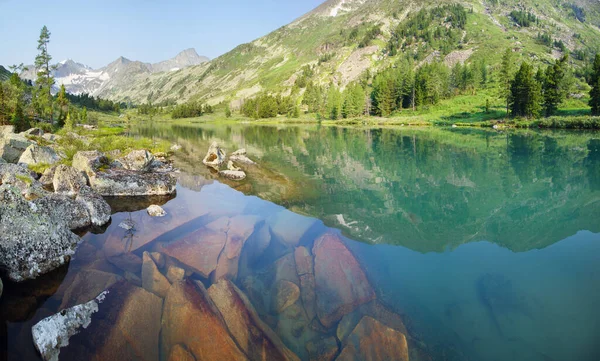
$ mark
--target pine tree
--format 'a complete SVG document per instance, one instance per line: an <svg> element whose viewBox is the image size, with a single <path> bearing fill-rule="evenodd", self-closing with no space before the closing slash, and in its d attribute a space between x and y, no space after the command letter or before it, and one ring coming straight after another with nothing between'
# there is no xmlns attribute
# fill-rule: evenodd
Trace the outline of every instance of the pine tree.
<svg viewBox="0 0 600 361"><path fill-rule="evenodd" d="M327 101L327 117L332 120L336 120L339 119L342 113L342 96L340 92L336 87L332 85L328 90Z"/></svg>
<svg viewBox="0 0 600 361"><path fill-rule="evenodd" d="M600 54L596 54L595 59L593 65L592 74L590 78L590 85L592 88L590 91L590 99L589 104L591 107L592 115L600 116Z"/></svg>
<svg viewBox="0 0 600 361"><path fill-rule="evenodd" d="M501 90L501 96L506 99L506 113L508 117L509 111L510 100L511 90L511 83L513 68L513 56L512 49L507 48L503 55L501 65L500 73L501 79L500 78Z"/></svg>
<svg viewBox="0 0 600 361"><path fill-rule="evenodd" d="M87 108L85 107L83 107L80 117L81 123L86 124L87 124L88 119L87 112Z"/></svg>
<svg viewBox="0 0 600 361"><path fill-rule="evenodd" d="M232 115L231 109L228 103L225 107L225 114L226 118L230 118Z"/></svg>
<svg viewBox="0 0 600 361"><path fill-rule="evenodd" d="M62 123L65 119L66 115L68 111L69 101L67 97L66 90L64 84L62 84L58 93L56 103L58 107L59 115L58 119Z"/></svg>
<svg viewBox="0 0 600 361"><path fill-rule="evenodd" d="M64 128L68 130L72 130L74 126L73 120L71 116L71 112L69 111L68 111L65 119L65 123Z"/></svg>
<svg viewBox="0 0 600 361"><path fill-rule="evenodd" d="M37 48L39 52L35 59L35 66L37 73L35 98L36 100L36 107L40 116L50 119L53 124L53 109L52 105L53 99L51 92L52 87L54 84L54 79L51 74L53 68L50 64L52 58L48 52L48 45L50 41L50 33L47 27L45 25L41 30Z"/></svg>
<svg viewBox="0 0 600 361"><path fill-rule="evenodd" d="M565 67L567 63L567 56L566 56L551 65L549 65L542 79L536 79L543 84L544 110L546 116L554 115L558 109L558 107L564 100L566 96L566 90L564 87Z"/></svg>
<svg viewBox="0 0 600 361"><path fill-rule="evenodd" d="M509 98L509 103L512 116L522 116L530 118L539 116L541 108L541 86L534 76L533 68L528 62L523 62L520 67L511 83L511 92Z"/></svg>

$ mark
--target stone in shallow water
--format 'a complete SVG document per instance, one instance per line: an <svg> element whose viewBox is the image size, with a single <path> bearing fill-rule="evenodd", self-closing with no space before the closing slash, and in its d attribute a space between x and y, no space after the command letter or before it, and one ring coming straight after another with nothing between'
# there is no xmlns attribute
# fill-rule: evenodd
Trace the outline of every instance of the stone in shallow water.
<svg viewBox="0 0 600 361"><path fill-rule="evenodd" d="M188 279L174 284L169 291L165 300L162 316L161 347L162 353L161 359L166 359L176 345L184 345L191 354L198 360L248 360L232 338L219 312L202 284Z"/></svg>
<svg viewBox="0 0 600 361"><path fill-rule="evenodd" d="M375 299L375 293L359 263L345 245L338 235L328 232L323 235L316 240L313 248L315 276L315 288L317 300L317 314L322 324L327 327L331 327L345 315L349 313L362 304Z"/></svg>
<svg viewBox="0 0 600 361"><path fill-rule="evenodd" d="M214 274L213 280L215 281L224 278L232 279L237 277L239 266L240 255L245 243L253 233L257 224L260 219L258 216L243 215L230 218L227 234L227 240L223 252L219 257L217 267Z"/></svg>
<svg viewBox="0 0 600 361"><path fill-rule="evenodd" d="M204 159L203 158L203 163L206 165L217 169L225 162L226 154L224 150L220 148L219 144L217 142L213 142L210 146L206 155Z"/></svg>
<svg viewBox="0 0 600 361"><path fill-rule="evenodd" d="M112 169L105 172L99 172L90 177L90 185L96 192L103 196L147 196L166 195L173 194L176 189L176 180L170 173L142 173L133 171L118 169Z"/></svg>
<svg viewBox="0 0 600 361"><path fill-rule="evenodd" d="M173 347L169 356L168 361L196 361L196 360L193 355L188 352L183 346L178 344Z"/></svg>
<svg viewBox="0 0 600 361"><path fill-rule="evenodd" d="M156 265L148 252L143 252L142 279L142 284L144 289L157 295L160 297L164 298L169 290L171 285L164 275L159 271Z"/></svg>
<svg viewBox="0 0 600 361"><path fill-rule="evenodd" d="M163 208L157 205L150 205L147 209L148 214L153 217L162 217L166 216L167 213L166 212Z"/></svg>
<svg viewBox="0 0 600 361"><path fill-rule="evenodd" d="M85 205L89 213L92 225L96 226L100 226L104 225L110 221L111 215L111 208L104 198L95 192L88 186L84 186L79 189L79 193L77 194L76 201L81 203Z"/></svg>
<svg viewBox="0 0 600 361"><path fill-rule="evenodd" d="M92 320L92 315L98 311L99 304L103 302L107 293L103 292L95 299L84 304L75 306L45 319L33 326L32 331L34 343L36 348L40 353L43 359L47 361L58 361L61 348L69 345L69 339L83 329L88 327Z"/></svg>
<svg viewBox="0 0 600 361"><path fill-rule="evenodd" d="M287 348L279 338L258 316L254 308L250 303L246 296L234 285L229 281L221 280L209 288L208 292L223 318L231 333L244 352L247 354L250 360L299 360L297 356Z"/></svg>
<svg viewBox="0 0 600 361"><path fill-rule="evenodd" d="M69 345L61 350L60 360L88 360L99 361L103 360L120 361L159 361L159 355L158 344L161 322L162 299L148 292L125 281L120 281L108 289L105 301L99 307L99 311L93 315L90 325L69 340Z"/></svg>
<svg viewBox="0 0 600 361"><path fill-rule="evenodd" d="M267 218L266 222L270 225L273 232L286 246L297 246L304 235L317 221L313 218L302 216L288 210L283 210L276 214Z"/></svg>
<svg viewBox="0 0 600 361"><path fill-rule="evenodd" d="M88 270L84 270L78 273L65 292L59 309L63 309L88 302L93 299L99 294L117 282L121 280L121 277L117 275L93 269Z"/></svg>
<svg viewBox="0 0 600 361"><path fill-rule="evenodd" d="M207 279L216 268L218 260L227 240L226 232L216 232L205 228L201 228L165 246L161 251L167 255L172 257L184 264L192 268L201 275Z"/></svg>
<svg viewBox="0 0 600 361"><path fill-rule="evenodd" d="M379 321L385 326L392 328L406 335L407 334L407 330L400 316L386 308L377 299L362 305L352 312L344 316L337 326L336 336L344 345L348 336L364 316L368 316Z"/></svg>
<svg viewBox="0 0 600 361"><path fill-rule="evenodd" d="M327 338L320 338L306 343L306 348L308 352L310 361L333 361L338 351L338 345L336 339L333 337L329 337Z"/></svg>
<svg viewBox="0 0 600 361"><path fill-rule="evenodd" d="M273 302L275 313L281 313L287 308L293 304L297 301L300 295L300 291L299 287L295 284L291 282L284 280L280 280L277 284L275 288L274 298Z"/></svg>
<svg viewBox="0 0 600 361"><path fill-rule="evenodd" d="M400 332L385 326L371 317L365 316L351 333L337 360L344 361L361 361L365 360L372 361L409 361L407 341L405 335Z"/></svg>
<svg viewBox="0 0 600 361"><path fill-rule="evenodd" d="M219 172L219 176L220 175L228 179L233 180L239 181L245 179L247 174L243 171L239 170L224 170Z"/></svg>

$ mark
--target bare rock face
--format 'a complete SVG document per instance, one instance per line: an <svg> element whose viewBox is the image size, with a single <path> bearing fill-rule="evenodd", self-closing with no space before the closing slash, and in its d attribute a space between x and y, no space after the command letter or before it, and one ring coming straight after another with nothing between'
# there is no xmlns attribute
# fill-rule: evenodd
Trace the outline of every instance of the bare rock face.
<svg viewBox="0 0 600 361"><path fill-rule="evenodd" d="M151 153L146 150L134 150L124 157L118 160L124 168L130 170L147 172L151 170L152 165L155 159Z"/></svg>
<svg viewBox="0 0 600 361"><path fill-rule="evenodd" d="M24 136L19 134L5 133L3 137L0 138L0 158L3 158L6 162L11 163L17 163L22 155L29 146L35 144Z"/></svg>
<svg viewBox="0 0 600 361"><path fill-rule="evenodd" d="M248 360L232 338L219 311L212 301L206 290L202 284L188 279L172 285L164 302L162 317L161 348L163 354L161 359L166 359L177 345L182 345L198 360Z"/></svg>
<svg viewBox="0 0 600 361"><path fill-rule="evenodd" d="M223 317L229 330L237 342L250 360L299 360L297 356L285 346L279 338L258 316L255 310L245 295L234 285L230 281L222 280L208 288L208 292Z"/></svg>
<svg viewBox="0 0 600 361"><path fill-rule="evenodd" d="M87 186L87 181L83 172L62 164L54 168L53 169L52 185L56 193L61 193L73 196L79 193L82 187Z"/></svg>
<svg viewBox="0 0 600 361"><path fill-rule="evenodd" d="M144 173L132 171L116 169L112 169L105 172L99 172L90 177L90 185L96 192L103 196L144 196L167 195L174 194L176 187L176 179L168 173Z"/></svg>
<svg viewBox="0 0 600 361"><path fill-rule="evenodd" d="M96 174L97 171L102 167L109 165L109 161L107 157L102 153L98 151L80 151L75 154L73 158L72 165L74 168L85 173L90 177Z"/></svg>
<svg viewBox="0 0 600 361"><path fill-rule="evenodd" d="M18 163L21 163L29 165L50 164L57 163L61 159L54 149L46 146L39 146L36 144L32 144L26 148L26 149L19 158Z"/></svg>
<svg viewBox="0 0 600 361"><path fill-rule="evenodd" d="M62 217L58 219L47 213L34 204L26 201L15 189L5 185L0 185L0 267L6 269L10 279L17 282L35 278L39 275L50 271L66 263L70 258L80 240L78 236L72 233L67 223Z"/></svg>
<svg viewBox="0 0 600 361"><path fill-rule="evenodd" d="M409 361L407 341L405 335L400 332L385 326L378 321L370 317L365 316L351 333L337 360L344 361L385 361L389 360L404 361Z"/></svg>
<svg viewBox="0 0 600 361"><path fill-rule="evenodd" d="M332 326L344 316L362 304L375 299L375 293L359 263L337 235L332 233L326 233L316 240L313 248L315 276L315 288L317 300L317 314L322 324L328 328Z"/></svg>
<svg viewBox="0 0 600 361"><path fill-rule="evenodd" d="M159 354L158 343L161 326L162 299L153 294L133 285L126 281L119 281L108 289L104 301L98 306L98 312L93 314L89 326L78 333L69 340L69 345L60 350L60 359L69 360L81 360L100 361L104 360L123 361L159 361Z"/></svg>
<svg viewBox="0 0 600 361"><path fill-rule="evenodd" d="M210 146L206 155L203 160L203 164L207 166L212 167L217 169L225 162L226 158L226 154L224 150L222 150L217 142L213 142Z"/></svg>

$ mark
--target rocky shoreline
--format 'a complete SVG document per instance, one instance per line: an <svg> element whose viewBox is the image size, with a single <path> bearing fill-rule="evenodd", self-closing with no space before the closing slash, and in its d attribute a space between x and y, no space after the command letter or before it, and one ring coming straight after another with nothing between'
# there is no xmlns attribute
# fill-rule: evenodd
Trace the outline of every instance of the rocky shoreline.
<svg viewBox="0 0 600 361"><path fill-rule="evenodd" d="M10 281L21 282L49 272L66 263L74 252L81 238L71 231L103 226L111 220L111 208L102 196L142 196L169 195L175 192L176 180L171 166L159 160L146 150L136 150L111 162L108 157L98 151L81 151L74 154L71 166L62 163L64 156L54 142L58 136L44 133L39 129L32 129L15 135L13 126L1 126L0 131L0 266ZM30 166L47 165L47 169L41 174L31 171Z"/></svg>

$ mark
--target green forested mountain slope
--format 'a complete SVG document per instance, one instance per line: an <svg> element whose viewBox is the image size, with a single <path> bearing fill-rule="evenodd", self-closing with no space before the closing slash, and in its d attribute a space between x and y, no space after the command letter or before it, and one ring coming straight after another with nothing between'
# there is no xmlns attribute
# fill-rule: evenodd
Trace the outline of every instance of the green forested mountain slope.
<svg viewBox="0 0 600 361"><path fill-rule="evenodd" d="M222 56L204 64L174 72L157 74L142 74L126 84L104 90L100 96L113 100L155 103L200 100L215 104L223 101L231 102L234 107L244 100L262 92L287 94L307 80L323 84L333 84L342 88L369 72L392 66L402 59L410 57L415 67L435 61L443 62L450 67L457 63L471 63L484 62L492 71L496 69L506 48L513 48L516 63L526 59L536 64L547 64L569 51L572 69L583 68L592 55L600 49L600 4L594 0L482 1L465 1L461 2L418 0L329 0L308 14L260 39L239 46Z"/></svg>
<svg viewBox="0 0 600 361"><path fill-rule="evenodd" d="M0 81L2 81L7 80L10 76L10 71L5 68L4 67L0 65Z"/></svg>

